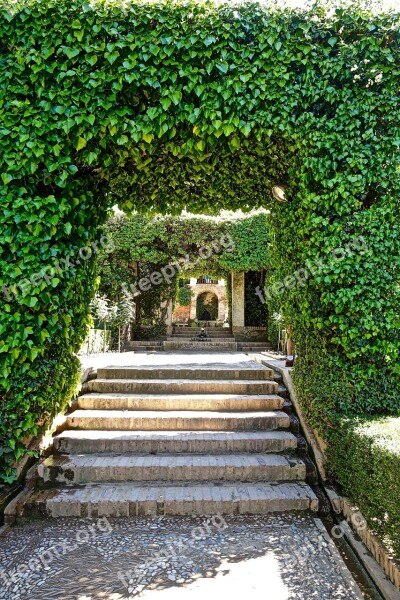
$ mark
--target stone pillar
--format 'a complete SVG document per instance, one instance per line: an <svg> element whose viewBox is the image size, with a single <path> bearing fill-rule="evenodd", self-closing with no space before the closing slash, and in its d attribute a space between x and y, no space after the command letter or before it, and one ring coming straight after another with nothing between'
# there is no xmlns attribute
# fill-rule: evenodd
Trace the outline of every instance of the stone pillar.
<svg viewBox="0 0 400 600"><path fill-rule="evenodd" d="M173 301L174 300L170 299L165 303L163 303L167 310L166 309L165 322L164 320L166 327L167 335L171 335L173 330L172 324L173 306Z"/></svg>
<svg viewBox="0 0 400 600"><path fill-rule="evenodd" d="M232 272L232 329L239 328L244 328L245 320L245 301L244 296L245 276L245 272Z"/></svg>
<svg viewBox="0 0 400 600"><path fill-rule="evenodd" d="M196 315L197 297L198 293L193 293L191 300L190 311L190 318L191 320L195 320L196 319Z"/></svg>

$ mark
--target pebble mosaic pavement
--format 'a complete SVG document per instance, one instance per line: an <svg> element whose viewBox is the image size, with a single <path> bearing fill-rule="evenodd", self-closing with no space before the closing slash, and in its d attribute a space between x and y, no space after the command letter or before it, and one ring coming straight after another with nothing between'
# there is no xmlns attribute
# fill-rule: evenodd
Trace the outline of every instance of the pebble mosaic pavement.
<svg viewBox="0 0 400 600"><path fill-rule="evenodd" d="M267 516L189 517L84 520L78 519L63 519L28 522L8 529L0 538L0 600L126 600L136 598L152 600L220 600L227 598L243 598L247 600L342 600L362 600L362 595L319 519L309 514L276 514Z"/></svg>

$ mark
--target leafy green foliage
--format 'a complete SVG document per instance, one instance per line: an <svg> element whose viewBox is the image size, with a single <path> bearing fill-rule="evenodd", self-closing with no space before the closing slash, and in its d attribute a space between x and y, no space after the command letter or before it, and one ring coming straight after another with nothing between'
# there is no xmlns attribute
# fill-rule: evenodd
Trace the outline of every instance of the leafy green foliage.
<svg viewBox="0 0 400 600"><path fill-rule="evenodd" d="M177 289L176 299L181 306L186 306L190 305L192 297L192 292L189 284L184 280L179 278Z"/></svg>
<svg viewBox="0 0 400 600"><path fill-rule="evenodd" d="M13 4L3 1L0 17L0 173L0 286L8 286L0 312L0 433L3 450L3 472L9 478L13 461L23 455L23 441L71 397L78 366L72 355L82 344L90 321L88 308L96 287L93 259L58 270L53 263L74 255L95 239L97 228L105 220L109 207L117 201L123 209L145 212L213 212L270 205L269 258L278 281L310 261L330 258L330 252L363 234L369 254L353 255L332 263L327 272L291 289L281 300L285 317L294 323L300 370L324 354L321 370L329 369L344 386L343 405L347 408L355 402L358 409L398 410L399 368L399 173L400 103L398 93L400 41L398 14L374 15L359 5L329 10L319 5L314 13L247 3L237 5L202 2L82 2L77 0L23 1ZM271 200L270 187L284 182L289 203L282 205ZM334 390L325 390L328 407L337 408ZM317 386L307 391L308 403L321 396ZM46 267L52 272L52 278L34 277ZM154 264L159 264L162 248L155 249ZM306 332L310 332L314 345L307 345Z"/></svg>
<svg viewBox="0 0 400 600"><path fill-rule="evenodd" d="M357 420L342 420L337 428L331 434L331 443L329 447L329 462L333 475L343 488L343 493L348 496L359 506L371 529L382 537L397 558L400 559L400 505L398 500L400 493L400 424L400 418L366 418Z"/></svg>
<svg viewBox="0 0 400 600"><path fill-rule="evenodd" d="M135 326L134 331L134 335L135 339L146 340L165 339L166 333L166 325L162 323L157 323L150 326Z"/></svg>

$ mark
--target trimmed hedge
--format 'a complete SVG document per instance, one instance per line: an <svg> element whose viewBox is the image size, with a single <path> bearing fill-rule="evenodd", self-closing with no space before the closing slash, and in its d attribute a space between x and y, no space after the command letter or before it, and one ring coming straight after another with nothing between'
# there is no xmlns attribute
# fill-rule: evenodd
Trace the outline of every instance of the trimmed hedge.
<svg viewBox="0 0 400 600"><path fill-rule="evenodd" d="M400 418L365 418L356 420L342 420L331 433L328 453L329 465L333 475L343 488L343 493L355 502L365 517L371 530L379 534L400 560Z"/></svg>

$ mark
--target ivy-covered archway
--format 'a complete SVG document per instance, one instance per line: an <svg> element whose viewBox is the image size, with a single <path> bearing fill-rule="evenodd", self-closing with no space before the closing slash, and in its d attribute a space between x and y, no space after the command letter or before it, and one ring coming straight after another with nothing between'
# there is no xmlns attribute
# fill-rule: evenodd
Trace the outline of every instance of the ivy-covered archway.
<svg viewBox="0 0 400 600"><path fill-rule="evenodd" d="M78 365L72 356L84 339L88 324L88 307L95 288L91 256L99 243L94 234L113 203L127 210L212 212L270 206L273 232L272 254L275 278L286 290L279 297L281 307L294 325L299 356L296 379L299 393L319 427L329 425L336 411L399 410L399 174L400 102L398 94L400 39L398 15L373 15L362 7L326 9L316 4L311 13L251 3L145 2L54 0L45 3L23 0L14 4L4 2L0 20L1 222L0 277L2 296L0 327L1 434L4 478L12 474L10 465L26 451L24 441L37 432L37 427L68 402L76 383ZM269 189L277 183L285 184L288 204L274 202ZM361 236L367 250L363 253L345 250ZM302 281L293 282L293 273L302 272Z"/></svg>

